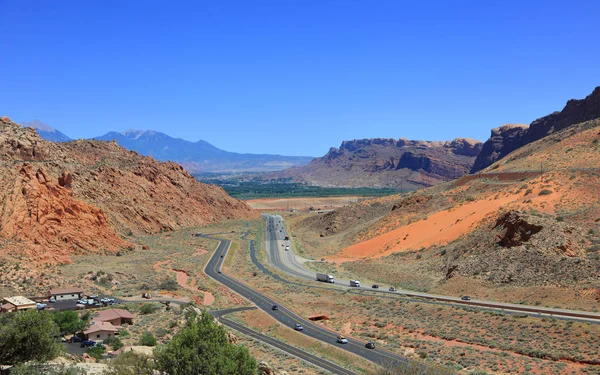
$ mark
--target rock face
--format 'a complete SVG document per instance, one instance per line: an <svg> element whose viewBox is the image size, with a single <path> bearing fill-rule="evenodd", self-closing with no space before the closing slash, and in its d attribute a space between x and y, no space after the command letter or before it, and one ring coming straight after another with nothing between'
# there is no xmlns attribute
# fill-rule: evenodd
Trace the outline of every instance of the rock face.
<svg viewBox="0 0 600 375"><path fill-rule="evenodd" d="M520 246L529 241L532 236L542 230L543 226L534 224L527 222L523 216L517 211L511 210L500 217L496 222L494 228L504 227L505 231L499 239L499 243L508 248L516 246Z"/></svg>
<svg viewBox="0 0 600 375"><path fill-rule="evenodd" d="M485 168L507 155L511 152L525 145L543 138L548 135L573 125L598 118L600 118L600 86L584 99L580 100L573 99L568 101L562 111L553 113L532 122L528 128L524 125L510 126L505 126L493 129L490 138L486 141L471 170L472 173L476 172Z"/></svg>
<svg viewBox="0 0 600 375"><path fill-rule="evenodd" d="M271 177L290 177L296 180L324 186L351 187L402 187L407 189L433 185L459 177L469 172L477 155L484 144L474 140L461 138L446 142L412 141L404 139L377 138L345 141L338 148L333 148L323 157L314 159L305 167L292 168Z"/></svg>
<svg viewBox="0 0 600 375"><path fill-rule="evenodd" d="M23 256L44 263L68 262L71 255L78 253L103 252L115 252L131 245L118 236L133 233L149 233L205 224L227 219L258 217L258 213L242 202L230 197L219 187L199 183L176 163L162 163L126 150L112 142L92 141L76 141L65 143L56 143L42 140L33 128L24 128L4 116L0 121L0 195L2 203L0 235L3 249L2 256Z"/></svg>

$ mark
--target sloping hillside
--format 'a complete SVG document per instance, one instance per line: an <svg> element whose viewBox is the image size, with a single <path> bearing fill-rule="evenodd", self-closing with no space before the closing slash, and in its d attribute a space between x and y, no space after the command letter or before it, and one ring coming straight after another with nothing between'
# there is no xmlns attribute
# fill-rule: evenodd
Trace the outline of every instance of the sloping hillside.
<svg viewBox="0 0 600 375"><path fill-rule="evenodd" d="M0 121L0 156L1 162L0 193L2 200L1 235L4 241L4 256L22 256L38 262L65 262L72 254L92 252L115 252L129 244L118 235L134 233L148 233L210 223L226 219L259 217L257 213L244 203L230 197L219 187L199 183L179 165L172 163L162 163L126 150L115 143L83 140L64 143L43 141L32 128L24 128L4 117Z"/></svg>
<svg viewBox="0 0 600 375"><path fill-rule="evenodd" d="M485 168L496 162L515 150L526 145L541 139L553 133L560 131L573 125L600 118L600 86L584 99L580 100L573 99L568 101L562 111L553 113L533 121L529 127L522 125L496 128L492 130L491 137L485 143L481 152L474 163L471 172L476 172Z"/></svg>
<svg viewBox="0 0 600 375"><path fill-rule="evenodd" d="M271 175L275 177L287 177L298 181L321 186L340 187L393 187L405 189L415 189L435 185L461 176L468 173L482 146L481 142L468 139L456 139L450 142L411 141L403 139L361 139L363 140L344 141L339 149L334 147L323 157L314 159L307 166L294 168Z"/></svg>
<svg viewBox="0 0 600 375"><path fill-rule="evenodd" d="M450 294L470 293L487 298L514 301L515 296L546 290L546 294L534 297L546 303L592 309L594 293L575 302L560 290L574 289L582 291L600 289L600 232L597 227L600 216L600 145L600 121L594 120L567 128L517 150L479 174L466 176L456 181L415 192L349 206L321 216L313 216L294 223L291 230L304 246L305 255L317 258L323 255L343 269L372 280L399 285L411 289ZM342 245L336 249L331 240Z"/></svg>

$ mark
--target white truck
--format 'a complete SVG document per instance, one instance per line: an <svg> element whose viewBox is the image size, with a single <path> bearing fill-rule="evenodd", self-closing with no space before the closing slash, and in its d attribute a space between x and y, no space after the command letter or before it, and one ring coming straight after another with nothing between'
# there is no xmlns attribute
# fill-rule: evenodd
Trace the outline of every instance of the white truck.
<svg viewBox="0 0 600 375"><path fill-rule="evenodd" d="M360 281L358 280L350 280L350 286L353 287L360 287Z"/></svg>
<svg viewBox="0 0 600 375"><path fill-rule="evenodd" d="M332 275L327 274L317 273L316 275L316 279L319 281L330 283L335 283L334 278Z"/></svg>

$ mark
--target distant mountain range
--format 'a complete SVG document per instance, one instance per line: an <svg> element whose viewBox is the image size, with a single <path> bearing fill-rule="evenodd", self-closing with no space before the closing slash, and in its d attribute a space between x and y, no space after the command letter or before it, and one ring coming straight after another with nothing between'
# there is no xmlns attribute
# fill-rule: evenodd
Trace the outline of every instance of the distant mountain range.
<svg viewBox="0 0 600 375"><path fill-rule="evenodd" d="M291 167L306 165L311 161L313 157L301 156L287 156L264 154L245 154L230 152L220 149L205 141L201 140L194 142L172 137L160 132L149 130L128 130L124 132L110 132L98 137L94 137L93 140L115 141L124 148L135 151L144 156L150 156L160 161L172 161L182 164L190 173L234 173L267 172L282 170ZM34 127L43 139L56 142L62 142L71 141L69 137L39 120L28 122L22 122L23 127Z"/></svg>
<svg viewBox="0 0 600 375"><path fill-rule="evenodd" d="M46 124L39 120L34 120L27 122L21 122L23 127L34 127L40 136L40 137L46 140L56 142L67 142L71 140L68 136Z"/></svg>

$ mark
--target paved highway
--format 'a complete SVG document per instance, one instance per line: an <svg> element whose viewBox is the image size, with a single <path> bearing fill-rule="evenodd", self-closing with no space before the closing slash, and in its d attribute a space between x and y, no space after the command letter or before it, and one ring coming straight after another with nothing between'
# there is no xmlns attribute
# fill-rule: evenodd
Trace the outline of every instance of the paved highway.
<svg viewBox="0 0 600 375"><path fill-rule="evenodd" d="M289 235L283 225L283 219L278 215L265 215L267 222L267 226L265 234L265 247L267 251L267 260L272 266L288 275L308 280L324 287L346 289L351 288L348 280L335 278L335 284L329 284L316 281L316 272L306 269L303 264L308 261L294 254L291 241L284 238ZM468 306L477 308L481 308L512 312L524 313L536 316L550 316L563 319L600 323L600 313L573 310L548 308L536 306L515 304L476 300L465 301L458 297L430 294L398 289L394 292L389 291L389 286L380 285L380 289L373 289L371 285L361 283L361 287L351 287L357 291L368 291L388 295L415 297Z"/></svg>
<svg viewBox="0 0 600 375"><path fill-rule="evenodd" d="M251 307L245 307L225 310L209 311L213 316L217 317L222 324L255 339L284 351L296 357L323 369L335 374L348 375L359 375L321 358L308 353L302 350L248 328L240 324L225 318L224 315L235 312L256 309L256 306Z"/></svg>
<svg viewBox="0 0 600 375"><path fill-rule="evenodd" d="M304 327L303 331L298 333L337 347L359 356L365 359L378 364L391 363L405 363L407 359L391 352L378 348L374 350L365 348L366 342L353 339L349 339L347 344L340 344L336 343L337 333L331 331L302 318L288 309L277 301L260 293L241 282L221 272L222 264L227 254L230 245L230 241L225 239L218 239L220 243L205 268L205 273L214 279L252 302L259 308L284 325L292 329L296 323L300 323ZM272 340L271 344L285 351L284 344L276 340ZM347 370L343 370L347 372L333 372L343 374L351 374ZM278 310L271 310L274 305L278 305ZM251 245L253 250L254 245L252 240Z"/></svg>

